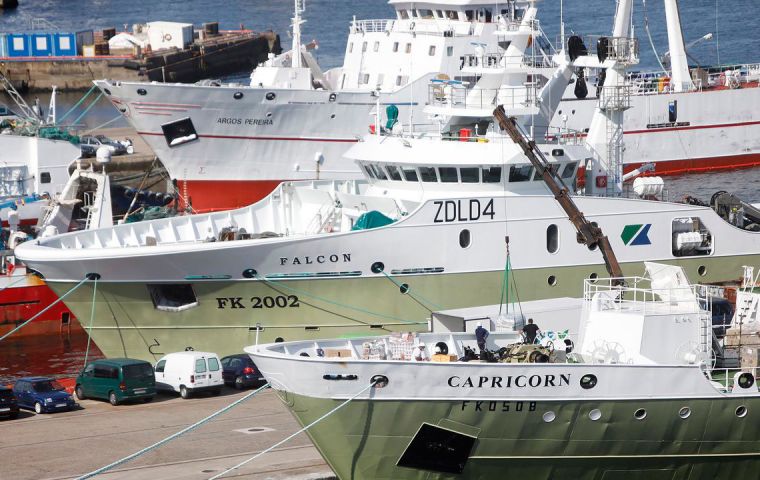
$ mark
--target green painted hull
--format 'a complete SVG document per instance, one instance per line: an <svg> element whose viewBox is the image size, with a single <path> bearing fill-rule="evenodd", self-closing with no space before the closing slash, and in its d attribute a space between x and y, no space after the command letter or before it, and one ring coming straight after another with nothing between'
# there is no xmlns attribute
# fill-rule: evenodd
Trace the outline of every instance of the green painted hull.
<svg viewBox="0 0 760 480"><path fill-rule="evenodd" d="M222 355L241 352L243 347L257 342L257 323L263 328L258 331L258 343L273 342L277 339L292 340L387 334L391 331L425 331L432 311L499 303L503 271L454 274L445 273L397 276L392 280L380 274L374 277L356 277L277 281L248 280L235 282L224 280L191 282L199 304L180 313L157 310L145 284L98 282L95 315L91 317L94 285L88 282L65 298L65 302L87 331L92 319L92 338L106 356L136 358L154 361L166 353L184 350L189 347ZM607 276L602 264L586 266L515 270L509 273L516 288L510 288L510 301L582 296L583 280L594 273L601 277ZM760 263L760 257L743 256L724 258L696 258L669 262L683 266L691 279L707 282L730 281L739 278L742 265ZM643 263L623 265L626 276L643 275ZM76 284L51 282L50 286L61 296ZM411 289L404 295L397 284L407 284ZM706 267L706 276L697 274L700 265ZM550 285L549 276L555 277L554 285Z"/></svg>
<svg viewBox="0 0 760 480"><path fill-rule="evenodd" d="M734 399L547 402L483 402L479 411L473 400L463 407L463 401L353 401L309 430L308 434L331 467L341 480L382 479L452 479L517 478L535 480L671 480L756 479L760 473L760 430L756 427L760 413L760 398ZM442 473L396 465L423 422L477 438L461 474ZM302 426L309 424L340 404L341 400L320 399L280 393ZM744 418L736 417L735 408L745 405L749 411ZM588 412L598 408L602 413L600 420L591 421ZM679 410L686 405L692 414L684 420L679 415ZM637 421L633 413L642 408L646 410L646 418ZM549 424L543 420L544 414L551 411L557 418Z"/></svg>

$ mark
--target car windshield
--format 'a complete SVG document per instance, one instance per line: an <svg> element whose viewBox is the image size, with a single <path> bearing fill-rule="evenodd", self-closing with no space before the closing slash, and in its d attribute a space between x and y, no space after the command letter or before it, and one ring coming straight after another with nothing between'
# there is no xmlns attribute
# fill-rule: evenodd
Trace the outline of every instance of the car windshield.
<svg viewBox="0 0 760 480"><path fill-rule="evenodd" d="M60 383L55 380L44 380L46 381L41 381L33 383L33 387L36 392L42 392L61 391L65 389Z"/></svg>
<svg viewBox="0 0 760 480"><path fill-rule="evenodd" d="M124 375L125 378L146 378L154 376L153 369L151 365L147 363L137 364L127 365L123 367Z"/></svg>
<svg viewBox="0 0 760 480"><path fill-rule="evenodd" d="M112 142L112 140L107 137L103 135L97 135L96 138L102 142L105 143Z"/></svg>

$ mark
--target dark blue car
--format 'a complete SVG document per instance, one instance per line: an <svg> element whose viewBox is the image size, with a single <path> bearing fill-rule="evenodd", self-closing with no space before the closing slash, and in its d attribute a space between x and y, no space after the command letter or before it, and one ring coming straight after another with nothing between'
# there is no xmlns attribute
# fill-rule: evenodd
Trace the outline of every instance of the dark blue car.
<svg viewBox="0 0 760 480"><path fill-rule="evenodd" d="M14 385L13 390L17 398L18 404L21 408L33 409L37 414L54 412L73 409L76 405L75 401L71 395L67 393L62 385L54 379L43 377L26 377L18 380Z"/></svg>
<svg viewBox="0 0 760 480"><path fill-rule="evenodd" d="M263 386L266 382L264 377L251 359L247 354L235 354L221 359L222 369L222 376L225 383L241 390L248 387L258 387Z"/></svg>

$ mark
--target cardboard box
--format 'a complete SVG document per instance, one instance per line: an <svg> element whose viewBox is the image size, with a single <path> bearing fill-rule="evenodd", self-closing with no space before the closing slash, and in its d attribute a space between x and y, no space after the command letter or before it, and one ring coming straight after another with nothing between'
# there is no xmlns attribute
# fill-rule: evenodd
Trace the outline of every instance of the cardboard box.
<svg viewBox="0 0 760 480"><path fill-rule="evenodd" d="M459 359L456 355L444 354L435 354L431 357L431 361L436 362L455 362Z"/></svg>
<svg viewBox="0 0 760 480"><path fill-rule="evenodd" d="M740 353L740 364L742 369L752 369L760 366L760 348L754 347L742 347Z"/></svg>
<svg viewBox="0 0 760 480"><path fill-rule="evenodd" d="M344 358L352 358L352 351L349 349L325 349L325 356L329 358L333 358L337 357Z"/></svg>

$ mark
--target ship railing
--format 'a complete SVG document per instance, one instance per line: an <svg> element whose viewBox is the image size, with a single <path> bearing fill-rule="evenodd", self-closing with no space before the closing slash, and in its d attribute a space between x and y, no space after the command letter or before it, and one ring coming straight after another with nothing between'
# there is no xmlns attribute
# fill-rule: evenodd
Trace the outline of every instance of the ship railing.
<svg viewBox="0 0 760 480"><path fill-rule="evenodd" d="M711 306L710 297L705 297L705 291L694 285L664 289L658 289L652 288L650 279L643 277L623 277L623 285L614 284L613 279L588 278L584 280L584 302L590 304L595 311L616 311L635 312L645 314L667 314L702 313L709 310Z"/></svg>
<svg viewBox="0 0 760 480"><path fill-rule="evenodd" d="M390 31L392 30L396 21L392 19L368 19L366 20L353 20L350 27L351 33L370 33Z"/></svg>
<svg viewBox="0 0 760 480"><path fill-rule="evenodd" d="M735 377L737 373L748 373L752 374L755 380L755 392L758 389L757 384L758 375L760 372L760 367L754 367L748 366L744 367L722 368L703 365L703 370L707 378L710 380L714 387L723 393L730 393L735 386ZM754 345L748 350L753 350L756 348Z"/></svg>
<svg viewBox="0 0 760 480"><path fill-rule="evenodd" d="M625 84L627 85L608 86L604 86L599 89L599 107L603 110L625 110L631 108L631 101L632 89L631 85Z"/></svg>
<svg viewBox="0 0 760 480"><path fill-rule="evenodd" d="M516 56L508 56L501 53L485 53L481 54L467 54L460 56L461 68L499 69L508 66L512 66L526 68L554 68L554 66L549 58L529 55L528 54Z"/></svg>
<svg viewBox="0 0 760 480"><path fill-rule="evenodd" d="M376 19L354 20L351 23L349 29L351 34L360 33L378 33L395 31L402 32L413 32L422 34L448 37L463 36L472 36L472 25L468 22L462 22L458 20L440 19L418 19L399 20L395 19Z"/></svg>
<svg viewBox="0 0 760 480"><path fill-rule="evenodd" d="M587 35L582 38L588 50L588 54L605 59L615 60L619 62L631 65L638 63L639 55L639 42L637 38L633 37L618 37L595 35Z"/></svg>
<svg viewBox="0 0 760 480"><path fill-rule="evenodd" d="M586 133L564 127L535 127L532 137L535 138L543 138L544 141L548 143L555 143L559 145L584 145L586 142Z"/></svg>
<svg viewBox="0 0 760 480"><path fill-rule="evenodd" d="M503 105L507 110L531 107L537 105L537 85L531 82L518 86L504 86L494 89L482 89L465 82L433 81L429 86L428 104L433 106L462 109L471 108L475 109L494 108L498 105Z"/></svg>

